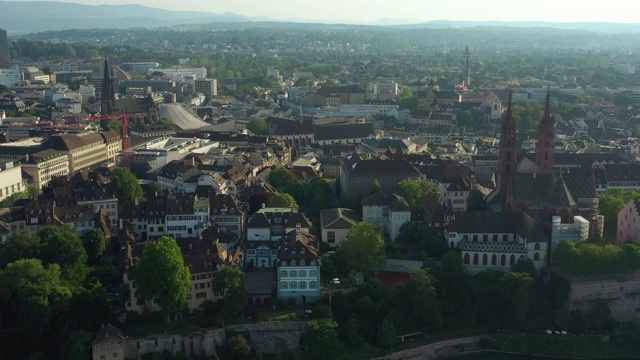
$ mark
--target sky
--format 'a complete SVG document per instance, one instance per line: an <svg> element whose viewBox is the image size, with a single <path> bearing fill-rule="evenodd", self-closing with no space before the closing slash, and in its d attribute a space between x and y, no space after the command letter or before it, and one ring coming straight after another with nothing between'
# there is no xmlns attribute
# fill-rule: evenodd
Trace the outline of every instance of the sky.
<svg viewBox="0 0 640 360"><path fill-rule="evenodd" d="M319 21L354 22L365 22L387 18L426 21L432 20L503 21L596 22L640 22L640 1L636 0L458 0L135 0L57 0L90 5L108 4L115 5L135 3L147 6L173 10L203 11L217 13L232 12L249 16L265 16L279 20L304 19Z"/></svg>

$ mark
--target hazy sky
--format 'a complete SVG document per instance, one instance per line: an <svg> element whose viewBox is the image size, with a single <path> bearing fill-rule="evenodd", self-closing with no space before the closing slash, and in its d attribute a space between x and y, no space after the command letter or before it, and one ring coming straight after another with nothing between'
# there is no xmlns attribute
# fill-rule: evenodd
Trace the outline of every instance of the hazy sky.
<svg viewBox="0 0 640 360"><path fill-rule="evenodd" d="M66 2L72 2L91 5L106 4L122 4L137 3L143 5L173 10L207 11L217 13L230 12L253 16L266 16L278 19L303 18L313 20L369 21L383 18L429 20L443 19L458 20L538 21L568 22L583 21L610 22L640 22L640 1L636 0L475 0L136 0L60 0Z"/></svg>

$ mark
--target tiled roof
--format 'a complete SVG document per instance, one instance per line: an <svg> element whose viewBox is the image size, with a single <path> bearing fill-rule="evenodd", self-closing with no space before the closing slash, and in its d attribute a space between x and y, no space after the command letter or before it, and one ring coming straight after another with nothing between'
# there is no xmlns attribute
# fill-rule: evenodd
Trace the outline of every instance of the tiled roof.
<svg viewBox="0 0 640 360"><path fill-rule="evenodd" d="M475 234L517 234L531 242L543 242L548 240L540 228L531 217L524 213L520 212L511 212L507 213L493 212L461 212L455 214L455 218L453 222L447 226L448 231L466 234L470 233Z"/></svg>
<svg viewBox="0 0 640 360"><path fill-rule="evenodd" d="M358 139L362 139L375 134L372 124L367 124L334 125L314 126L314 137L315 141L326 140Z"/></svg>
<svg viewBox="0 0 640 360"><path fill-rule="evenodd" d="M94 339L91 344L92 346L98 344L107 343L111 343L115 341L121 341L126 339L121 329L115 327L108 325L110 326L102 326Z"/></svg>
<svg viewBox="0 0 640 360"><path fill-rule="evenodd" d="M350 209L342 208L334 208L328 209L321 210L320 215L321 227L324 229L349 229L357 224L357 216L354 210Z"/></svg>
<svg viewBox="0 0 640 360"><path fill-rule="evenodd" d="M398 176L413 177L420 176L420 171L415 167L405 160L364 160L359 162L353 166L352 164L352 170L350 171L350 175L361 176L394 175Z"/></svg>
<svg viewBox="0 0 640 360"><path fill-rule="evenodd" d="M610 165L605 165L604 169L607 182L636 181L640 181L640 164L612 164Z"/></svg>

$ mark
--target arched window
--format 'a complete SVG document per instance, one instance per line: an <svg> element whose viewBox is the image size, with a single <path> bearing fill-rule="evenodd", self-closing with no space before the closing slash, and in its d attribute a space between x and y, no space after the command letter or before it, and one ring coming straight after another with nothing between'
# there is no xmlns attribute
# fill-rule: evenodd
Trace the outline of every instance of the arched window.
<svg viewBox="0 0 640 360"><path fill-rule="evenodd" d="M302 258L299 262L300 267L301 266L305 266L306 264L305 260L303 259Z"/></svg>
<svg viewBox="0 0 640 360"><path fill-rule="evenodd" d="M464 256L464 264L467 264L467 266L470 262L470 257L468 253L467 252Z"/></svg>
<svg viewBox="0 0 640 360"><path fill-rule="evenodd" d="M495 254L492 255L491 265L495 266L496 264L497 266L497 255Z"/></svg>
<svg viewBox="0 0 640 360"><path fill-rule="evenodd" d="M284 271L281 271L281 277L283 277L283 278L287 277L288 274L286 270L282 270Z"/></svg>
<svg viewBox="0 0 640 360"><path fill-rule="evenodd" d="M307 276L307 272L304 270L300 270L299 273L299 277L305 277Z"/></svg>
<svg viewBox="0 0 640 360"><path fill-rule="evenodd" d="M515 255L512 254L510 257L510 266L514 266L515 264Z"/></svg>
<svg viewBox="0 0 640 360"><path fill-rule="evenodd" d="M451 241L450 244L450 248L453 249L455 248L454 243L454 241Z"/></svg>
<svg viewBox="0 0 640 360"><path fill-rule="evenodd" d="M304 281L300 281L299 285L299 289L306 289L306 282Z"/></svg>
<svg viewBox="0 0 640 360"><path fill-rule="evenodd" d="M533 260L535 261L539 261L540 259L539 253L536 252L534 255Z"/></svg>
<svg viewBox="0 0 640 360"><path fill-rule="evenodd" d="M487 265L488 259L488 258L487 254L483 254L482 261L482 265Z"/></svg>
<svg viewBox="0 0 640 360"><path fill-rule="evenodd" d="M506 256L507 255L503 254L501 256L501 261L500 265L502 266L506 266Z"/></svg>
<svg viewBox="0 0 640 360"><path fill-rule="evenodd" d="M312 289L316 289L316 283L315 281L311 281L309 284L309 288Z"/></svg>
<svg viewBox="0 0 640 360"><path fill-rule="evenodd" d="M281 285L281 289L287 289L288 287L288 283L286 282L282 282Z"/></svg>
<svg viewBox="0 0 640 360"><path fill-rule="evenodd" d="M540 250L540 244L538 243L536 243L534 247L535 250Z"/></svg>
<svg viewBox="0 0 640 360"><path fill-rule="evenodd" d="M297 274L295 270L291 270L293 271L290 271L289 276L292 277L297 277Z"/></svg>
<svg viewBox="0 0 640 360"><path fill-rule="evenodd" d="M291 260L291 266L296 266L296 260Z"/></svg>
<svg viewBox="0 0 640 360"><path fill-rule="evenodd" d="M479 257L477 253L475 253L473 257L473 265L478 265L478 263Z"/></svg>
<svg viewBox="0 0 640 360"><path fill-rule="evenodd" d="M297 289L297 282L290 282L290 289Z"/></svg>

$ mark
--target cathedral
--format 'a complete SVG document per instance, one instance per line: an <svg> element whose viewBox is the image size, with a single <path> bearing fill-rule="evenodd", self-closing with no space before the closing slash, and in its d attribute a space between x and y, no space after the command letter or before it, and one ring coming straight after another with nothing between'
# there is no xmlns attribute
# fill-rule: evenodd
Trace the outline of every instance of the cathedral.
<svg viewBox="0 0 640 360"><path fill-rule="evenodd" d="M554 151L555 121L550 112L550 96L548 90L543 118L541 119L535 151L535 162L522 154L518 154L516 142L516 125L512 110L510 92L505 118L501 126L498 167L494 177L496 188L487 198L488 207L495 212L524 212L536 221L548 235L551 230L551 221L553 216L560 216L563 223L572 223L574 216L582 216L590 222L589 236L603 236L603 217L599 215L595 183L592 171L561 172L554 168Z"/></svg>

